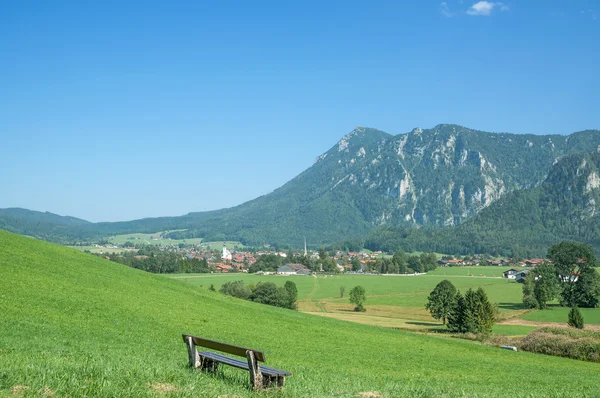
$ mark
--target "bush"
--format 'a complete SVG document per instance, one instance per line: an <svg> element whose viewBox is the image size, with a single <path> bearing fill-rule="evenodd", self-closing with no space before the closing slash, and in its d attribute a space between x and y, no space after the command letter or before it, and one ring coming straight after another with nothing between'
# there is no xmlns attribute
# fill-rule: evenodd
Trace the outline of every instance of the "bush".
<svg viewBox="0 0 600 398"><path fill-rule="evenodd" d="M296 309L297 291L295 283L291 281L287 281L283 287L278 287L272 282L259 282L251 293L250 300L255 302L290 309Z"/></svg>
<svg viewBox="0 0 600 398"><path fill-rule="evenodd" d="M545 327L530 332L518 345L520 349L526 351L575 359L594 362L600 362L600 332L585 331L577 329L555 328Z"/></svg>
<svg viewBox="0 0 600 398"><path fill-rule="evenodd" d="M583 317L581 313L577 307L572 307L568 315L568 325L571 327L579 329L584 329L584 321Z"/></svg>
<svg viewBox="0 0 600 398"><path fill-rule="evenodd" d="M232 296L238 298L245 299L245 300L249 299L252 293L249 287L246 286L242 280L237 280L239 281L234 281L228 282L222 285L219 291L224 294Z"/></svg>

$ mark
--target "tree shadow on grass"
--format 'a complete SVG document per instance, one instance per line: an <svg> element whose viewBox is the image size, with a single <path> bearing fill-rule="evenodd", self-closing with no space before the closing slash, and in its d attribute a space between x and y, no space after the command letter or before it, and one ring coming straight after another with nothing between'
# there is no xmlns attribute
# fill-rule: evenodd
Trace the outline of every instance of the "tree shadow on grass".
<svg viewBox="0 0 600 398"><path fill-rule="evenodd" d="M502 303L497 303L497 304L500 309L513 310L521 310L528 309L528 308L525 304L521 303L504 303L500 302Z"/></svg>
<svg viewBox="0 0 600 398"><path fill-rule="evenodd" d="M404 322L407 324L421 326L426 326L439 327L443 327L440 324L431 322L414 322L410 321L412 322Z"/></svg>

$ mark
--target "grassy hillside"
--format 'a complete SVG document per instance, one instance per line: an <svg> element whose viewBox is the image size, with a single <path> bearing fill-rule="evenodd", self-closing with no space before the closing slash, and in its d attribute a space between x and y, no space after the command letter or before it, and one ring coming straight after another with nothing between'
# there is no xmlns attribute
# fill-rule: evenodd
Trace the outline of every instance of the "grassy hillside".
<svg viewBox="0 0 600 398"><path fill-rule="evenodd" d="M19 390L23 396L37 396L52 392L56 396L151 396L158 395L215 397L228 394L241 397L254 395L247 387L247 373L227 368L216 377L189 370L181 333L185 332L265 350L268 364L294 372L283 392L263 395L299 397L354 396L361 392L379 392L384 396L590 396L597 395L596 379L600 367L596 364L519 352L509 352L464 341L419 335L328 319L242 301L193 287L176 280L148 274L66 248L0 231L0 396Z"/></svg>

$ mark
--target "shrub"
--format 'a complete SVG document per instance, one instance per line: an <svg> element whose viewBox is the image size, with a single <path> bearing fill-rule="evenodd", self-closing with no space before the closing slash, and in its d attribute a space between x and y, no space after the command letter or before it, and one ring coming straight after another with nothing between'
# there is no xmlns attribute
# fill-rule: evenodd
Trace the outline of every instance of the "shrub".
<svg viewBox="0 0 600 398"><path fill-rule="evenodd" d="M222 285L219 291L224 294L243 299L247 300L251 297L252 292L249 287L246 286L242 280L237 280L239 281L234 281L228 282Z"/></svg>
<svg viewBox="0 0 600 398"><path fill-rule="evenodd" d="M259 282L256 286L251 295L249 300L259 303L275 306L279 306L283 307L283 304L286 300L286 295L283 288L279 288L272 282Z"/></svg>
<svg viewBox="0 0 600 398"><path fill-rule="evenodd" d="M570 358L575 359L594 362L600 362L600 332L585 331L577 329L555 328L546 327L532 331L518 344L519 348L525 351Z"/></svg>
<svg viewBox="0 0 600 398"><path fill-rule="evenodd" d="M255 302L290 309L296 309L297 292L297 288L294 282L290 281L287 281L283 287L278 287L272 282L259 282L253 290L250 299Z"/></svg>
<svg viewBox="0 0 600 398"><path fill-rule="evenodd" d="M579 329L583 329L584 327L584 321L583 317L581 313L577 307L572 307L568 315L568 325L571 327Z"/></svg>

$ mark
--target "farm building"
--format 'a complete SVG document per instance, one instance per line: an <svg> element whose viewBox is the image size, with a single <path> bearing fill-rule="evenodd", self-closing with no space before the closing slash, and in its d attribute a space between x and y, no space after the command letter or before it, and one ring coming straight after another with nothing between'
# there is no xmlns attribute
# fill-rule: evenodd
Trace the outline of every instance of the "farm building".
<svg viewBox="0 0 600 398"><path fill-rule="evenodd" d="M521 271L514 269L510 269L502 273L504 278L512 279L516 279L516 274L517 274Z"/></svg>
<svg viewBox="0 0 600 398"><path fill-rule="evenodd" d="M279 267L277 269L277 274L284 275L306 275L310 274L310 270L309 270L302 264L286 264Z"/></svg>
<svg viewBox="0 0 600 398"><path fill-rule="evenodd" d="M520 271L515 274L515 278L514 279L519 283L523 283L525 279L530 272L530 270L522 270L524 271Z"/></svg>

